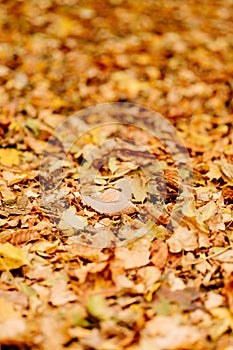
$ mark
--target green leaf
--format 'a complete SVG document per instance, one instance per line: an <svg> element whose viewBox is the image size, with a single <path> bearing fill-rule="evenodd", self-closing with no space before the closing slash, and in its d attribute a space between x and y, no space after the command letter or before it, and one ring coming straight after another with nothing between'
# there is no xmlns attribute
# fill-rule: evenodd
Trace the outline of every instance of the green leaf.
<svg viewBox="0 0 233 350"><path fill-rule="evenodd" d="M90 296L87 303L87 309L89 314L94 317L100 320L105 320L111 317L111 313L110 310L107 305L106 301L102 296L98 295L94 296Z"/></svg>

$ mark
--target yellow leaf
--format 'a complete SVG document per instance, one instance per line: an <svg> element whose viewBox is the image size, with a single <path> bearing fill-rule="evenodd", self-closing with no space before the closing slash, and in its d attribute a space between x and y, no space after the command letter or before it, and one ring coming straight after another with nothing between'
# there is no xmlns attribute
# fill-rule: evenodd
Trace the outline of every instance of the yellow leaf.
<svg viewBox="0 0 233 350"><path fill-rule="evenodd" d="M145 186L143 186L141 182L138 178L134 178L132 181L133 189L133 193L134 197L137 202L143 202L147 196L147 192Z"/></svg>
<svg viewBox="0 0 233 350"><path fill-rule="evenodd" d="M82 34L83 29L81 25L78 21L73 20L68 17L61 15L57 15L52 27L51 26L51 31L59 37L62 38L68 37L66 36L70 35L78 35Z"/></svg>
<svg viewBox="0 0 233 350"><path fill-rule="evenodd" d="M0 185L0 192L2 197L2 201L7 204L12 204L16 201L16 197L14 193L6 186L3 184L4 185Z"/></svg>
<svg viewBox="0 0 233 350"><path fill-rule="evenodd" d="M211 201L209 202L205 205L206 206L201 207L199 211L201 212L201 218L202 222L203 222L209 219L215 214L217 210L217 206L216 206L215 202Z"/></svg>
<svg viewBox="0 0 233 350"><path fill-rule="evenodd" d="M186 202L185 202L182 208L182 213L187 217L194 217L196 215L196 211L193 201L188 201Z"/></svg>
<svg viewBox="0 0 233 350"><path fill-rule="evenodd" d="M43 252L49 254L51 254L56 251L56 250L58 246L58 240L53 242L45 241L46 240L42 240L38 242L35 242L30 249L30 252Z"/></svg>
<svg viewBox="0 0 233 350"><path fill-rule="evenodd" d="M161 282L156 282L149 292L144 296L144 297L147 302L151 302L153 298L153 294L160 288L161 284Z"/></svg>
<svg viewBox="0 0 233 350"><path fill-rule="evenodd" d="M67 102L61 98L57 96L51 101L51 106L56 109L60 109L59 108L67 106Z"/></svg>
<svg viewBox="0 0 233 350"><path fill-rule="evenodd" d="M0 163L4 165L10 166L14 165L18 165L20 162L20 154L21 152L15 149L7 148L5 149L0 149Z"/></svg>
<svg viewBox="0 0 233 350"><path fill-rule="evenodd" d="M115 157L111 157L109 160L108 165L111 172L114 173L119 167L119 161L118 163Z"/></svg>
<svg viewBox="0 0 233 350"><path fill-rule="evenodd" d="M16 269L28 263L27 256L27 254L23 251L20 248L16 247L9 243L4 243L6 244L0 244L0 270L6 270Z"/></svg>

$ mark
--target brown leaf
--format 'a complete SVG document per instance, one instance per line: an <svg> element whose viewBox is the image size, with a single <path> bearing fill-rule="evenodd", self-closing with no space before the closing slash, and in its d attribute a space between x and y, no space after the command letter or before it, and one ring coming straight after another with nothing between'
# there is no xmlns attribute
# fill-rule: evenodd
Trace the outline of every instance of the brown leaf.
<svg viewBox="0 0 233 350"><path fill-rule="evenodd" d="M76 300L77 300L77 298L75 294L70 290L68 285L66 281L62 280L59 280L55 282L51 289L50 300L51 304L54 306L59 306L67 304L68 302L72 302Z"/></svg>
<svg viewBox="0 0 233 350"><path fill-rule="evenodd" d="M168 249L167 244L162 241L158 240L157 240L152 244L151 249L151 261L156 267L160 268L164 268L165 265L167 260L168 254Z"/></svg>
<svg viewBox="0 0 233 350"><path fill-rule="evenodd" d="M226 296L229 308L232 314L233 314L233 272L232 272L229 277L227 277L225 282L223 292Z"/></svg>
<svg viewBox="0 0 233 350"><path fill-rule="evenodd" d="M147 265L149 262L150 252L149 250L150 244L147 240L142 238L138 240L133 243L128 247L120 247L115 249L115 257L120 263L124 269L131 269Z"/></svg>

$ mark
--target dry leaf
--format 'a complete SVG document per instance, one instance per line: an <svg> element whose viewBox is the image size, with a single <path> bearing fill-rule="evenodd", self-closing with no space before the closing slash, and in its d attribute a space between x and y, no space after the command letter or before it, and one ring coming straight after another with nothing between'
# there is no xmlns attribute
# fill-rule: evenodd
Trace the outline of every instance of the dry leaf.
<svg viewBox="0 0 233 350"><path fill-rule="evenodd" d="M142 282L144 286L143 291L145 293L149 292L153 287L156 282L160 279L161 275L160 269L154 266L144 266L146 267L141 267L137 272L137 276L140 277L141 281L141 284Z"/></svg>
<svg viewBox="0 0 233 350"><path fill-rule="evenodd" d="M90 315L94 316L96 318L101 320L105 320L109 318L112 314L111 310L107 305L106 301L103 297L99 295L94 295L96 296L90 296L88 299L87 305L87 309Z"/></svg>
<svg viewBox="0 0 233 350"><path fill-rule="evenodd" d="M159 268L163 268L165 265L167 260L168 254L168 249L167 244L162 241L158 240L157 240L152 244L151 249L151 261L155 266Z"/></svg>
<svg viewBox="0 0 233 350"><path fill-rule="evenodd" d="M38 175L38 171L33 171L27 172L29 171L23 171L15 173L13 172L7 171L3 171L2 174L3 177L6 181L9 186L16 184L24 180L33 179Z"/></svg>
<svg viewBox="0 0 233 350"><path fill-rule="evenodd" d="M220 168L218 164L211 163L210 165L210 169L206 175L210 180L217 179L217 180L221 178L222 176L222 172L221 174Z"/></svg>
<svg viewBox="0 0 233 350"><path fill-rule="evenodd" d="M133 243L128 247L120 247L115 249L115 258L120 261L121 264L124 269L131 269L141 267L147 265L149 262L150 252L149 250L150 244L147 240L143 238L138 240Z"/></svg>
<svg viewBox="0 0 233 350"><path fill-rule="evenodd" d="M24 251L19 248L14 246L8 242L4 244L0 244L0 270L7 270L16 269L24 265L28 264L28 260L27 255Z"/></svg>
<svg viewBox="0 0 233 350"><path fill-rule="evenodd" d="M140 343L140 349L144 350L155 349L165 349L186 348L190 348L190 346L195 349L195 343L202 338L203 335L200 332L197 327L186 324L182 324L178 316L155 316L152 320L148 321L145 327L142 332L142 337Z"/></svg>
<svg viewBox="0 0 233 350"><path fill-rule="evenodd" d="M199 219L199 217L197 217L200 221L201 219L200 223L204 222L209 219L216 213L217 209L216 203L212 201L210 201L205 205L198 209L198 213L202 214L201 215Z"/></svg>
<svg viewBox="0 0 233 350"><path fill-rule="evenodd" d="M169 247L170 252L174 253L178 253L182 251L183 250L187 251L191 251L196 249L198 248L197 237L195 232L194 231L182 226L178 226L175 230L173 234L167 241L167 243Z"/></svg>
<svg viewBox="0 0 233 350"><path fill-rule="evenodd" d="M233 164L229 163L226 158L221 158L220 162L220 166L223 173L232 183L233 180Z"/></svg>
<svg viewBox="0 0 233 350"><path fill-rule="evenodd" d="M7 166L17 165L21 162L20 161L21 152L15 149L11 148L8 148L4 149L0 149L0 163Z"/></svg>
<svg viewBox="0 0 233 350"><path fill-rule="evenodd" d="M218 261L222 263L227 263L232 264L233 262L233 249L226 250L225 247L221 247L217 250L213 248L214 249L210 250L210 256L213 253L219 252L219 254L213 257L213 259ZM223 251L222 253L220 252Z"/></svg>
<svg viewBox="0 0 233 350"><path fill-rule="evenodd" d="M7 321L1 323L0 332L0 342L1 344L5 344L10 343L10 344L15 343L19 343L25 341L26 341L28 329L27 331L27 325L25 319L21 318L14 318L16 319L12 319L6 320Z"/></svg>
<svg viewBox="0 0 233 350"><path fill-rule="evenodd" d="M123 214L123 213L128 214L134 213L138 210L129 199L129 198L119 191L115 189L107 189L102 193L98 193L91 196L86 195L82 195L81 197L84 204L89 206L99 213L104 214L111 216Z"/></svg>
<svg viewBox="0 0 233 350"><path fill-rule="evenodd" d="M48 145L47 146L47 142L40 140L37 139L30 135L27 135L24 141L27 146L31 149L37 154L42 154L44 150L45 150Z"/></svg>
<svg viewBox="0 0 233 350"><path fill-rule="evenodd" d="M0 192L2 197L2 201L7 204L13 204L16 200L16 196L8 187L3 184L0 184Z"/></svg>
<svg viewBox="0 0 233 350"><path fill-rule="evenodd" d="M50 301L53 306L59 306L67 304L68 302L72 302L76 300L77 300L77 296L70 290L68 285L66 281L62 280L57 280L51 288Z"/></svg>
<svg viewBox="0 0 233 350"><path fill-rule="evenodd" d="M232 314L233 314L233 271L227 279L226 277L225 286L224 284L224 289L223 291L226 296L229 308Z"/></svg>
<svg viewBox="0 0 233 350"><path fill-rule="evenodd" d="M81 216L75 214L71 207L62 213L62 216L60 221L58 225L58 228L62 231L68 235L70 235L74 234L75 231L73 230L82 230L87 226L87 222L85 218Z"/></svg>
<svg viewBox="0 0 233 350"><path fill-rule="evenodd" d="M14 305L5 299L0 297L0 322L3 322L9 319L13 319L18 318L19 314L18 312L14 310L13 306Z"/></svg>

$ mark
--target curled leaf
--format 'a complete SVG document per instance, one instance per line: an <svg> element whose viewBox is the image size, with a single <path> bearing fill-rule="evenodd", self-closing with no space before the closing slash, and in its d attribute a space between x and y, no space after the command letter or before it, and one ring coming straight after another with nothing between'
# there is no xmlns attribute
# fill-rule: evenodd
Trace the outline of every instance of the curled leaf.
<svg viewBox="0 0 233 350"><path fill-rule="evenodd" d="M82 200L84 204L89 206L93 208L97 213L105 214L110 216L117 215L125 213L126 214L130 214L137 211L137 207L135 206L125 194L116 189L109 188L103 192L91 195L82 195Z"/></svg>

